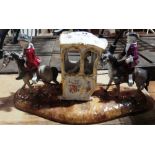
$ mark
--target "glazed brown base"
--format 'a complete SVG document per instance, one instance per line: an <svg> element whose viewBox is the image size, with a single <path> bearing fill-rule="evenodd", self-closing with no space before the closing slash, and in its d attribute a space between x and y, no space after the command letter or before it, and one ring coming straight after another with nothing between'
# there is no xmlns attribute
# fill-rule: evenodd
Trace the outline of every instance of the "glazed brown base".
<svg viewBox="0 0 155 155"><path fill-rule="evenodd" d="M23 111L45 118L54 121L66 124L92 124L99 123L113 119L119 117L133 113L140 112L147 110L151 108L154 101L148 95L143 92L138 92L135 88L121 87L121 94L119 99L115 97L116 92L115 88L111 87L107 95L104 91L103 86L99 85L93 95L91 101L84 102L74 101L64 101L59 99L62 93L61 90L61 85L57 85L52 84L51 86L39 85L35 87L32 93L30 93L29 89L21 89L16 92L14 99L15 107Z"/></svg>

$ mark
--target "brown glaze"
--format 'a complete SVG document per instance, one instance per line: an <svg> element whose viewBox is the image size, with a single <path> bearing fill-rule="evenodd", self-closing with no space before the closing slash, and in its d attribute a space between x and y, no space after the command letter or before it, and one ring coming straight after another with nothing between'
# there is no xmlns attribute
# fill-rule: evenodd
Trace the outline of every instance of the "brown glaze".
<svg viewBox="0 0 155 155"><path fill-rule="evenodd" d="M139 92L135 89L130 89L126 87L121 87L121 91L120 98L115 98L116 91L112 86L108 94L109 95L105 94L104 90L102 86L98 86L92 97L92 100L84 102L80 101L64 101L57 98L62 95L61 88L62 85L56 85L52 84L51 86L39 85L35 87L32 93L29 92L29 89L19 90L15 93L14 102L16 107L21 110L50 120L68 124L90 124L103 122L112 119L125 115L142 111L146 110L152 107L150 102L148 102L147 98L143 93Z"/></svg>

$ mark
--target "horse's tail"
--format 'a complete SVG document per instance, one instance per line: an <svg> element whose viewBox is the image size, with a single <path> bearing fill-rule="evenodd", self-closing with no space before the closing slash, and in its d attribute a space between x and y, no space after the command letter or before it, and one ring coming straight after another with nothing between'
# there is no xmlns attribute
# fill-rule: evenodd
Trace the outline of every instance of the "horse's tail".
<svg viewBox="0 0 155 155"><path fill-rule="evenodd" d="M148 89L149 82L150 80L149 75L147 70L142 68L135 68L134 72L135 76L135 80L137 87L137 88L141 90L145 88L147 91Z"/></svg>
<svg viewBox="0 0 155 155"><path fill-rule="evenodd" d="M150 74L147 70L147 76L145 88L148 92L148 88L150 81Z"/></svg>
<svg viewBox="0 0 155 155"><path fill-rule="evenodd" d="M57 81L58 71L59 70L55 67L51 67L51 68L53 75L53 81Z"/></svg>

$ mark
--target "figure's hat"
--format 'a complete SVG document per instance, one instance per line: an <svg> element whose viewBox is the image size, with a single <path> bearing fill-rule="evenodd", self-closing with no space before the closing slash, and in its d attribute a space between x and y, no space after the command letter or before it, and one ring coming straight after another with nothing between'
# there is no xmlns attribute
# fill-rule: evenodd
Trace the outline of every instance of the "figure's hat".
<svg viewBox="0 0 155 155"><path fill-rule="evenodd" d="M133 32L129 32L128 31L127 36L133 36L137 38L138 40L139 36L137 33Z"/></svg>
<svg viewBox="0 0 155 155"><path fill-rule="evenodd" d="M20 34L18 38L18 41L25 41L30 42L31 41L31 37L27 36L29 35L24 34Z"/></svg>

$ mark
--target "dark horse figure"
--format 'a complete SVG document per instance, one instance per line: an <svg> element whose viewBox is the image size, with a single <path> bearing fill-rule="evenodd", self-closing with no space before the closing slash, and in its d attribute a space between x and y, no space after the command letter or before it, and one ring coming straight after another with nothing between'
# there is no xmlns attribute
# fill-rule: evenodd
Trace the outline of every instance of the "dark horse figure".
<svg viewBox="0 0 155 155"><path fill-rule="evenodd" d="M109 82L105 90L107 91L112 83L113 81L116 86L118 91L117 92L117 96L119 96L120 90L120 84L123 83L128 83L128 74L131 74L127 72L127 69L125 65L124 66L125 60L120 60L122 61L117 60L117 59L113 54L108 51L106 53L101 56L101 65L103 65L107 64L108 66L108 73L110 80L109 78ZM133 79L136 84L138 90L141 90L145 88L147 91L149 83L148 72L145 70L141 68L135 67L135 68L132 73L133 75Z"/></svg>
<svg viewBox="0 0 155 155"><path fill-rule="evenodd" d="M19 72L24 72L24 76L23 78L24 84L22 88L26 88L25 87L27 84L29 88L32 89L32 87L30 83L31 78L32 80L33 74L34 73L26 71L26 69L24 65L25 64L25 60L24 59L19 53L15 52L5 52L3 58L4 58L3 61L3 66L7 66L11 60L15 60L18 67ZM44 65L40 65L42 66L39 66L38 71L38 79L40 79L45 83L49 84L52 81L57 84L59 84L58 80L57 82L58 71L56 67L52 67Z"/></svg>

